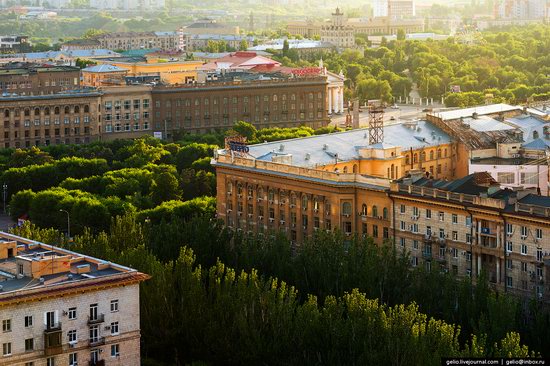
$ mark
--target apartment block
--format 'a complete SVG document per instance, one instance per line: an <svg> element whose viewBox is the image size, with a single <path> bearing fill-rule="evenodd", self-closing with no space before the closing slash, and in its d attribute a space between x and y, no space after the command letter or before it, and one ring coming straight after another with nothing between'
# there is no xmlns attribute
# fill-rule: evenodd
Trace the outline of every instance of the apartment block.
<svg viewBox="0 0 550 366"><path fill-rule="evenodd" d="M76 89L80 88L80 69L76 67L66 66L58 66L20 62L3 65L0 69L0 90L3 94L24 95L37 95L58 93L64 91Z"/></svg>
<svg viewBox="0 0 550 366"><path fill-rule="evenodd" d="M2 326L0 333L1 352L0 365L32 366L45 365L121 365L140 365L139 283L149 278L147 275L126 267L20 237L0 232L0 319Z"/></svg>

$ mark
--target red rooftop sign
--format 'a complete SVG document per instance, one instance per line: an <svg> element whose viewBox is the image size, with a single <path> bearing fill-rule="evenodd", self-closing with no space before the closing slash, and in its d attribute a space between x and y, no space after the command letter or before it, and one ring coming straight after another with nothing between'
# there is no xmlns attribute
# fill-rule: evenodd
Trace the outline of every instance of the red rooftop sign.
<svg viewBox="0 0 550 366"><path fill-rule="evenodd" d="M291 73L297 76L298 76L319 75L322 71L322 69L318 67L307 67L305 68L291 69Z"/></svg>

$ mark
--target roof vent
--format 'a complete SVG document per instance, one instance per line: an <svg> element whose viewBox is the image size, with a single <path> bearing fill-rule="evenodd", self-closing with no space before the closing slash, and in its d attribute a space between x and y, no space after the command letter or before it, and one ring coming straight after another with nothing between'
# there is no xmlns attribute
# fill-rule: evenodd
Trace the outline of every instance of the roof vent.
<svg viewBox="0 0 550 366"><path fill-rule="evenodd" d="M69 281L73 279L73 276L70 272L67 276L67 277Z"/></svg>
<svg viewBox="0 0 550 366"><path fill-rule="evenodd" d="M323 150L327 151L326 150L328 149L328 145L326 144L323 145Z"/></svg>
<svg viewBox="0 0 550 366"><path fill-rule="evenodd" d="M305 158L305 160L310 160L311 157L309 153L306 153Z"/></svg>
<svg viewBox="0 0 550 366"><path fill-rule="evenodd" d="M40 284L44 284L45 280L43 277L40 277L39 280Z"/></svg>
<svg viewBox="0 0 550 366"><path fill-rule="evenodd" d="M365 131L363 138L366 139L367 138L367 134Z"/></svg>
<svg viewBox="0 0 550 366"><path fill-rule="evenodd" d="M474 119L478 119L478 114L479 113L475 112L472 114L472 118Z"/></svg>
<svg viewBox="0 0 550 366"><path fill-rule="evenodd" d="M281 144L279 148L279 151L284 151L285 147L284 144Z"/></svg>

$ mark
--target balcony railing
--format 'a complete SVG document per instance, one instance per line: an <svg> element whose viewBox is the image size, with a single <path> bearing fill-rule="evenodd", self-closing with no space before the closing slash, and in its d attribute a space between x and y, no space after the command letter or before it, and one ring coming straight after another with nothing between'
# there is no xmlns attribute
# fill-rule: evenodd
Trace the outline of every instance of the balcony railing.
<svg viewBox="0 0 550 366"><path fill-rule="evenodd" d="M104 318L104 314L97 314L97 315L93 317L91 316L88 317L88 324L96 324L101 323L105 321Z"/></svg>
<svg viewBox="0 0 550 366"><path fill-rule="evenodd" d="M89 346L91 347L95 347L100 346L105 344L105 338L103 337L98 337L94 338L91 338L89 341Z"/></svg>

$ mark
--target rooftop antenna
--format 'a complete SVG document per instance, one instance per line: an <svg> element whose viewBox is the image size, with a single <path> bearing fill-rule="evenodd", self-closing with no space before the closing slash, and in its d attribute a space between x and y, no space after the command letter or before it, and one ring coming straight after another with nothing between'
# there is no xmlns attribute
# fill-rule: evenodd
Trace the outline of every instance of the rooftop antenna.
<svg viewBox="0 0 550 366"><path fill-rule="evenodd" d="M384 116L384 109L381 100L368 100L369 122L369 144L372 145L383 142L384 138L383 124Z"/></svg>

